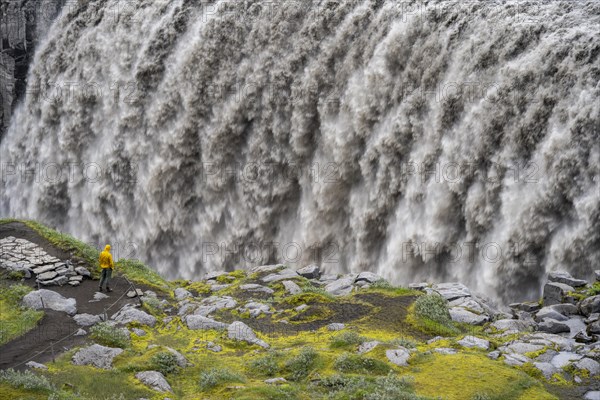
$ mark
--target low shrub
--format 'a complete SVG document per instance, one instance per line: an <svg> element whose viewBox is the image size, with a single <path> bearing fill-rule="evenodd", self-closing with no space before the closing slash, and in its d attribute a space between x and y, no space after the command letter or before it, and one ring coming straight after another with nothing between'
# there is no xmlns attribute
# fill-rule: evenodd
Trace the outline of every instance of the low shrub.
<svg viewBox="0 0 600 400"><path fill-rule="evenodd" d="M297 355L286 362L285 367L289 375L289 379L295 381L301 380L307 377L317 364L319 356L316 350L311 347L303 347Z"/></svg>
<svg viewBox="0 0 600 400"><path fill-rule="evenodd" d="M280 355L274 351L270 351L267 355L250 361L248 362L247 367L249 371L254 376L259 376L272 377L276 375L280 370L278 359Z"/></svg>
<svg viewBox="0 0 600 400"><path fill-rule="evenodd" d="M111 347L116 347L125 348L129 346L130 340L129 336L126 330L115 326L105 322L100 322L92 327L90 330L90 337L100 344Z"/></svg>
<svg viewBox="0 0 600 400"><path fill-rule="evenodd" d="M349 331L345 331L331 338L331 342L330 347L335 348L341 348L346 347L357 346L367 341L367 338L361 336L355 332Z"/></svg>
<svg viewBox="0 0 600 400"><path fill-rule="evenodd" d="M375 391L366 395L363 400L386 400L390 399L407 400L418 400L422 398L414 394L413 384L410 378L404 377L400 378L392 373L388 373L388 375L383 377L378 377L375 382Z"/></svg>
<svg viewBox="0 0 600 400"><path fill-rule="evenodd" d="M427 294L429 295L424 295L417 298L414 309L417 317L423 319L427 319L443 325L447 325L451 324L451 318L447 306L446 300L442 297L436 294Z"/></svg>
<svg viewBox="0 0 600 400"><path fill-rule="evenodd" d="M155 369L165 375L171 374L177 372L179 368L177 361L177 357L173 353L169 352L161 352L156 354L152 357L151 361Z"/></svg>
<svg viewBox="0 0 600 400"><path fill-rule="evenodd" d="M4 382L15 388L22 388L28 390L46 392L51 392L55 390L55 388L52 384L46 377L38 375L28 370L22 372L11 369L6 370L0 370L0 382Z"/></svg>
<svg viewBox="0 0 600 400"><path fill-rule="evenodd" d="M206 371L201 372L200 377L199 385L202 390L206 390L211 389L215 387L224 383L238 382L241 383L245 382L245 378L243 376L225 368L213 368Z"/></svg>
<svg viewBox="0 0 600 400"><path fill-rule="evenodd" d="M376 359L365 357L361 355L346 353L344 353L337 358L334 363L334 369L346 373L364 373L381 374L388 373L391 369L387 364L382 361Z"/></svg>

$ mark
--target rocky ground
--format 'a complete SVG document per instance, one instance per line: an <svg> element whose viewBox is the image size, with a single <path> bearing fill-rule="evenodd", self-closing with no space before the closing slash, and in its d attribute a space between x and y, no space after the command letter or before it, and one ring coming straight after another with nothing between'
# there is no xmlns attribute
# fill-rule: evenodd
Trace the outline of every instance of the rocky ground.
<svg viewBox="0 0 600 400"><path fill-rule="evenodd" d="M112 294L96 292L97 282L91 278L94 265L55 246L22 224L0 224L0 269L4 286L21 284L30 287L21 300L21 308L42 310L46 313L35 327L0 347L0 369L32 370L50 382L46 390L66 398L110 398L90 394L88 376L92 371L98 382L114 382L107 391L125 398L186 399L256 398L409 399L441 398L454 399L600 399L600 341L600 284L577 279L564 272L550 273L540 301L516 303L505 308L471 292L462 283L414 283L408 289L396 288L372 272L342 275L324 273L314 264L296 271L283 265L260 266L247 271L225 271L208 273L202 281L176 281L159 290L118 272ZM425 296L442 296L451 323L446 326L431 323L415 314L415 300ZM0 388L16 398L34 398L22 384L0 375ZM413 383L393 384L384 379L408 378Z"/></svg>

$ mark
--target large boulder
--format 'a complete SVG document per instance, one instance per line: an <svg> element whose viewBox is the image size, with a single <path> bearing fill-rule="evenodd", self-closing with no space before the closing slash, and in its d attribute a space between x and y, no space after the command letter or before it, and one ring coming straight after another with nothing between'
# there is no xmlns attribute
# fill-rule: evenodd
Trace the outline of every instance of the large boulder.
<svg viewBox="0 0 600 400"><path fill-rule="evenodd" d="M384 279L379 275L369 271L364 271L366 272L362 272L356 277L355 282L359 282L362 281L370 283L373 283Z"/></svg>
<svg viewBox="0 0 600 400"><path fill-rule="evenodd" d="M266 348L270 347L267 343L259 339L251 328L242 322L240 321L234 321L227 329L229 339L240 341L244 341L251 344L255 344L261 347Z"/></svg>
<svg viewBox="0 0 600 400"><path fill-rule="evenodd" d="M335 296L348 295L352 290L354 281L356 276L352 275L350 276L346 276L329 283L325 286L324 290L331 294Z"/></svg>
<svg viewBox="0 0 600 400"><path fill-rule="evenodd" d="M91 326L101 322L101 320L100 316L96 315L89 314L83 313L85 314L76 314L73 318L77 324L77 325L85 327Z"/></svg>
<svg viewBox="0 0 600 400"><path fill-rule="evenodd" d="M569 293L575 290L573 287L563 283L555 282L549 282L545 284L543 292L543 302L544 306L552 305L561 303L566 302Z"/></svg>
<svg viewBox="0 0 600 400"><path fill-rule="evenodd" d="M134 322L152 327L154 327L157 321L155 317L131 305L126 305L110 318L122 324Z"/></svg>
<svg viewBox="0 0 600 400"><path fill-rule="evenodd" d="M589 317L591 314L600 312L600 295L595 295L597 296L592 296L585 299L580 302L579 307L581 314Z"/></svg>
<svg viewBox="0 0 600 400"><path fill-rule="evenodd" d="M319 279L319 278L321 274L320 267L316 265L310 265L296 271L298 275L302 276L308 279Z"/></svg>
<svg viewBox="0 0 600 400"><path fill-rule="evenodd" d="M147 386L153 390L161 392L172 392L172 389L169 384L166 380L162 373L155 371L142 371L144 372L139 372L134 376L140 381Z"/></svg>
<svg viewBox="0 0 600 400"><path fill-rule="evenodd" d="M275 273L272 273L260 279L264 283L272 283L281 281L285 280L294 279L300 278L300 276L293 270L289 268L284 269L279 271Z"/></svg>
<svg viewBox="0 0 600 400"><path fill-rule="evenodd" d="M291 294L292 295L298 294L302 292L302 289L295 282L288 280L286 280L282 282L282 283L287 293Z"/></svg>
<svg viewBox="0 0 600 400"><path fill-rule="evenodd" d="M552 272L548 274L548 282L556 282L565 284L574 287L579 287L587 285L587 281L585 280L573 278L568 272L562 271L555 271L557 272Z"/></svg>
<svg viewBox="0 0 600 400"><path fill-rule="evenodd" d="M183 288L176 288L174 291L174 293L175 299L180 301L184 299L189 297L193 297L191 293L187 290Z"/></svg>
<svg viewBox="0 0 600 400"><path fill-rule="evenodd" d="M386 350L386 356L389 361L393 364L400 366L408 366L408 361L411 355L409 351L405 347L401 347L397 349Z"/></svg>
<svg viewBox="0 0 600 400"><path fill-rule="evenodd" d="M556 333L570 332L570 327L566 324L560 321L549 318L545 318L542 322L538 324L538 330L549 333L558 334Z"/></svg>
<svg viewBox="0 0 600 400"><path fill-rule="evenodd" d="M494 322L490 325L498 330L503 331L507 330L508 331L518 331L520 332L529 330L535 325L530 321L519 320L513 319L503 319Z"/></svg>
<svg viewBox="0 0 600 400"><path fill-rule="evenodd" d="M91 365L99 368L108 369L112 368L113 358L122 353L124 349L107 347L95 344L80 350L73 356L72 361L74 365Z"/></svg>
<svg viewBox="0 0 600 400"><path fill-rule="evenodd" d="M462 283L451 282L449 283L441 283L433 285L433 289L444 298L448 301L451 301L463 297L470 297L471 293L469 289Z"/></svg>
<svg viewBox="0 0 600 400"><path fill-rule="evenodd" d="M220 322L210 318L200 315L190 315L185 317L185 321L189 329L196 330L221 329L226 329L228 326L228 324Z"/></svg>
<svg viewBox="0 0 600 400"><path fill-rule="evenodd" d="M461 307L451 307L449 311L451 318L454 322L465 323L473 325L481 325L490 320L487 315L482 315L474 313Z"/></svg>
<svg viewBox="0 0 600 400"><path fill-rule="evenodd" d="M66 298L54 291L45 289L41 289L36 291L33 291L24 296L22 302L24 306L38 310L46 308L47 309L64 312L70 315L74 315L77 311L76 304L76 300L72 298Z"/></svg>
<svg viewBox="0 0 600 400"><path fill-rule="evenodd" d="M546 318L550 318L555 320L558 321L564 321L568 320L568 317L560 313L554 309L553 310L552 306L547 306L549 307L544 307L538 311L536 315L535 314L535 319L538 323L539 322Z"/></svg>
<svg viewBox="0 0 600 400"><path fill-rule="evenodd" d="M477 348L481 349L486 350L490 348L490 342L487 340L475 337L476 336L465 336L465 337L457 342L460 345L467 348Z"/></svg>

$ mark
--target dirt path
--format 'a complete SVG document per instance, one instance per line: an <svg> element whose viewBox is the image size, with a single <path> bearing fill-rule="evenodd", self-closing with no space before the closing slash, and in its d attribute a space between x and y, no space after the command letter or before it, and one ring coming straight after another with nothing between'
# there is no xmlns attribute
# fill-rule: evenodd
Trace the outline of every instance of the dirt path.
<svg viewBox="0 0 600 400"><path fill-rule="evenodd" d="M30 360L43 363L51 361L53 356L52 349L56 356L67 350L84 343L87 336L78 336L72 335L80 328L70 316L65 313L51 310L44 310L45 315L36 328L0 347L0 369L14 368L19 369L26 369L25 363ZM109 318L126 304L139 302L136 298L130 299L125 295L131 287L125 278L117 276L113 278L111 285L113 292L105 294L109 297L99 301L91 302L98 288L98 280L85 279L77 288L69 285L46 287L45 289L53 290L68 298L75 298L77 302L77 313L86 313L96 315L106 313ZM70 259L71 255L54 246L27 226L19 223L0 224L0 239L9 236L26 239L40 246L49 254L64 260ZM34 279L29 279L23 283L37 289ZM144 290L149 289L137 284L138 288Z"/></svg>

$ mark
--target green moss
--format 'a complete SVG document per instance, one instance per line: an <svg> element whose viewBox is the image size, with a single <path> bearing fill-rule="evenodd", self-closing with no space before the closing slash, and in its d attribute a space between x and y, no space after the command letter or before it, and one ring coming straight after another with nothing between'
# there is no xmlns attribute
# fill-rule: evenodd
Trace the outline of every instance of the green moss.
<svg viewBox="0 0 600 400"><path fill-rule="evenodd" d="M20 284L13 284L10 286L0 289L0 345L4 344L24 334L37 326L37 324L42 318L44 314L42 311L38 311L21 306L21 301L23 297L33 289Z"/></svg>
<svg viewBox="0 0 600 400"><path fill-rule="evenodd" d="M166 293L170 293L170 286L159 274L148 267L138 260L120 259L115 265L115 270L117 274L122 274L132 281L148 286L155 290Z"/></svg>
<svg viewBox="0 0 600 400"><path fill-rule="evenodd" d="M356 354L344 353L335 360L334 369L340 372L347 373L382 374L387 374L391 369L389 365L377 359Z"/></svg>
<svg viewBox="0 0 600 400"><path fill-rule="evenodd" d="M323 293L311 292L304 292L298 294L287 297L282 300L282 304L288 304L293 306L297 306L303 304L307 304L309 305L319 303L326 303L334 301L332 297L321 294Z"/></svg>
<svg viewBox="0 0 600 400"><path fill-rule="evenodd" d="M242 383L246 381L244 376L231 370L227 368L212 368L201 373L199 383L200 389L204 391L212 389L220 385L227 383Z"/></svg>
<svg viewBox="0 0 600 400"><path fill-rule="evenodd" d="M331 338L330 343L330 347L334 349L339 348L348 348L355 347L367 341L367 338L364 337L355 332L349 331L345 331Z"/></svg>
<svg viewBox="0 0 600 400"><path fill-rule="evenodd" d="M288 373L288 379L294 381L299 381L304 379L309 376L312 371L319 365L320 357L318 352L313 347L303 347L298 354L287 361L285 365L286 372Z"/></svg>

